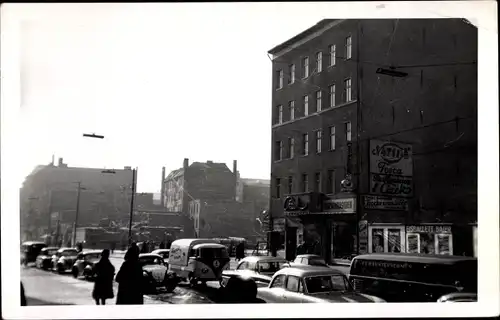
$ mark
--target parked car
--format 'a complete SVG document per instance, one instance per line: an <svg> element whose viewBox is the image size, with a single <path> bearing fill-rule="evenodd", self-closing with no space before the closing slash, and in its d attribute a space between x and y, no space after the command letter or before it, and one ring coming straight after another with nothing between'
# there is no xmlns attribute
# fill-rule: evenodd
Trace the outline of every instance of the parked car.
<svg viewBox="0 0 500 320"><path fill-rule="evenodd" d="M169 255L170 251L170 249L157 249L153 251L152 250L152 254L157 254L163 257L163 260L166 262L168 262Z"/></svg>
<svg viewBox="0 0 500 320"><path fill-rule="evenodd" d="M302 255L298 255L295 259L291 265L293 266L300 265L317 266L328 267L328 266L325 261L321 256L312 254L304 254Z"/></svg>
<svg viewBox="0 0 500 320"><path fill-rule="evenodd" d="M455 303L458 302L477 302L477 294L475 293L461 292L455 292L457 293L453 293L445 295L441 297L436 301L440 303L451 302Z"/></svg>
<svg viewBox="0 0 500 320"><path fill-rule="evenodd" d="M279 257L265 256L250 256L241 260L238 264L235 270L224 270L222 273L222 278L220 282L221 287L226 287L230 278L237 276L247 278L252 278L256 283L258 287L268 285L274 273L284 267L289 266L289 262L283 258Z"/></svg>
<svg viewBox="0 0 500 320"><path fill-rule="evenodd" d="M477 293L477 259L472 257L443 255L416 254L411 253L374 253L356 256L351 263L349 278L358 292L379 296L389 302L435 302L441 297L453 293L466 292Z"/></svg>
<svg viewBox="0 0 500 320"><path fill-rule="evenodd" d="M67 272L65 271L71 270L73 265L76 260L78 253L77 249L71 248L65 247L67 248L60 248L52 258L52 270L57 272L61 274Z"/></svg>
<svg viewBox="0 0 500 320"><path fill-rule="evenodd" d="M78 253L74 264L72 268L72 274L74 278L78 278L78 277L82 276L86 279L94 279L95 275L94 269L95 265L100 259L102 251L98 250L93 250L89 251L85 251Z"/></svg>
<svg viewBox="0 0 500 320"><path fill-rule="evenodd" d="M176 274L172 272L168 272L168 263L164 263L163 257L157 254L149 253L144 254L139 254L139 263L141 264L143 271L144 284L147 291L153 291L160 287L165 287L168 292L172 292L175 288L179 281L176 276Z"/></svg>
<svg viewBox="0 0 500 320"><path fill-rule="evenodd" d="M58 252L56 251L60 248L54 247L47 247L42 249L36 259L35 264L36 267L42 269L46 270L51 269L52 263L52 257Z"/></svg>
<svg viewBox="0 0 500 320"><path fill-rule="evenodd" d="M30 263L36 262L36 259L40 252L43 248L48 247L45 243L37 241L30 241L22 243L21 248L21 264L23 264L26 266Z"/></svg>
<svg viewBox="0 0 500 320"><path fill-rule="evenodd" d="M365 302L370 303L386 301L377 297L364 294L356 293L345 275L340 272L327 267L288 267L276 272L271 281L268 287L258 288L257 298L267 303L357 303Z"/></svg>

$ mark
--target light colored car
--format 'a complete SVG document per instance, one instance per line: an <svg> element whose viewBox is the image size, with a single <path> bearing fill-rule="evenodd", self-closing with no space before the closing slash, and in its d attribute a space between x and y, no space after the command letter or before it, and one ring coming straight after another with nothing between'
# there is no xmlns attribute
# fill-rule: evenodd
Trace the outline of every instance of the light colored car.
<svg viewBox="0 0 500 320"><path fill-rule="evenodd" d="M37 268L47 270L52 268L52 258L57 252L59 248L55 247L46 247L41 250L39 255L37 256L35 264Z"/></svg>
<svg viewBox="0 0 500 320"><path fill-rule="evenodd" d="M451 293L443 296L438 299L437 302L441 303L452 302L454 303L459 302L477 302L477 294L475 293L458 292L454 293Z"/></svg>
<svg viewBox="0 0 500 320"><path fill-rule="evenodd" d="M222 274L222 278L220 282L221 287L225 287L231 277L238 276L246 278L251 278L256 282L257 286L267 286L271 280L273 274L283 268L289 266L289 262L283 258L268 256L250 256L241 260L238 264L235 270L224 270Z"/></svg>
<svg viewBox="0 0 500 320"><path fill-rule="evenodd" d="M152 254L156 254L162 256L164 261L167 262L169 257L170 249L157 249L153 251L152 250Z"/></svg>
<svg viewBox="0 0 500 320"><path fill-rule="evenodd" d="M312 254L304 254L302 255L298 255L293 262L292 265L294 267L298 265L318 266L327 267L329 267L328 266L325 261L321 256Z"/></svg>
<svg viewBox="0 0 500 320"><path fill-rule="evenodd" d="M139 254L139 262L142 267L143 273L143 278L146 287L148 291L156 289L158 287L167 287L167 282L168 278L167 274L168 270L168 264L164 262L163 257L159 255L151 253L144 254Z"/></svg>
<svg viewBox="0 0 500 320"><path fill-rule="evenodd" d="M61 274L67 272L65 271L71 270L78 254L77 249L73 248L60 248L52 258L52 270L57 272Z"/></svg>
<svg viewBox="0 0 500 320"><path fill-rule="evenodd" d="M342 273L327 267L288 267L276 272L267 288L258 288L257 298L263 302L268 303L359 303L364 302L368 303L385 302L383 299L365 294L356 293L349 282L346 276Z"/></svg>

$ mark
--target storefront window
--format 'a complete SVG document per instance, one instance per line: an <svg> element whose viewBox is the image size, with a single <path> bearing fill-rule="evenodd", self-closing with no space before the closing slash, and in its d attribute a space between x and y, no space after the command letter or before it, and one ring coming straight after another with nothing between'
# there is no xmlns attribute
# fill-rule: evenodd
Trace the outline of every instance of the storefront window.
<svg viewBox="0 0 500 320"><path fill-rule="evenodd" d="M453 255L451 226L439 226L425 225L423 226L407 226L406 233L407 252L427 254L434 254Z"/></svg>
<svg viewBox="0 0 500 320"><path fill-rule="evenodd" d="M374 227L369 227L369 253L393 252L395 253L404 252L405 247L404 242L404 227Z"/></svg>

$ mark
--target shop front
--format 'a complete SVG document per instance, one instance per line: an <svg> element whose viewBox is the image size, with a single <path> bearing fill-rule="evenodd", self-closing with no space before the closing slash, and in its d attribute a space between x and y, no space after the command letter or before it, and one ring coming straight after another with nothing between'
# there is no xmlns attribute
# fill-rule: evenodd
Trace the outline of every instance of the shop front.
<svg viewBox="0 0 500 320"><path fill-rule="evenodd" d="M309 253L322 256L327 262L333 258L350 257L354 251L356 243L356 199L354 196L346 195L335 199L331 199L320 193L306 193L308 194L290 195L285 199L284 205L284 209L286 220L286 239L285 243L286 257L289 260L293 260L296 255Z"/></svg>
<svg viewBox="0 0 500 320"><path fill-rule="evenodd" d="M368 229L368 245L369 253L399 253L403 252L410 253L428 254L449 255L453 255L453 241L452 226L443 224L398 225L400 224L391 225L377 224L371 224Z"/></svg>

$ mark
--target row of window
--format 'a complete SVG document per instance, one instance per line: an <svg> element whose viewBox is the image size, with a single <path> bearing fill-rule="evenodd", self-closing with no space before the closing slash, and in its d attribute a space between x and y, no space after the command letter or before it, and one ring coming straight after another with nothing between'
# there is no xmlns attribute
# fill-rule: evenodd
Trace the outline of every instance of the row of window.
<svg viewBox="0 0 500 320"><path fill-rule="evenodd" d="M327 170L327 180L323 190L322 177L321 172L314 173L312 189L309 183L309 174L301 174L298 189L295 187L294 189L294 176L289 176L285 179L281 178L275 178L275 182L274 186L275 188L273 196L279 199L282 195L287 194L292 194L296 192L304 193L313 191L318 192L324 192L327 194L334 194L336 189L335 170Z"/></svg>
<svg viewBox="0 0 500 320"><path fill-rule="evenodd" d="M288 148L286 156L284 153L285 149L284 142L281 140L275 142L275 151L274 160L279 161L285 159L285 156L290 159L294 158L295 152L295 138L289 137L287 146ZM323 130L315 130L315 153L322 153L323 137ZM336 147L336 127L331 125L328 129L329 133L329 151L334 151ZM300 151L302 156L306 156L309 155L309 133L304 133L301 140L302 146ZM345 133L346 141L349 142L352 140L352 126L351 122L345 122Z"/></svg>
<svg viewBox="0 0 500 320"><path fill-rule="evenodd" d="M328 46L329 56L328 67L336 66L336 57L337 51L335 43ZM301 63L301 70L302 78L306 78L310 76L309 60L308 56L302 58ZM352 59L352 37L348 36L345 40L345 59ZM318 73L322 72L323 68L323 52L320 51L315 54L316 62L316 66L314 72ZM288 72L289 76L288 80L288 84L293 84L296 79L296 68L295 64L290 64L288 67ZM280 89L283 88L284 82L284 73L283 69L277 70L277 78L276 89Z"/></svg>
<svg viewBox="0 0 500 320"><path fill-rule="evenodd" d="M352 78L344 79L344 85L342 99L343 97L343 103L346 103L352 101ZM332 108L336 106L336 84L329 85L329 108ZM296 112L298 109L295 104L295 100L293 100L288 102L289 114L290 116L289 121L293 121L296 117ZM315 94L316 107L315 112L319 112L323 110L322 105L322 90L318 90ZM302 97L303 112L303 116L307 116L310 114L309 105L309 94ZM283 117L283 105L278 105L276 112L277 117L275 123L276 124L282 124L284 120Z"/></svg>

